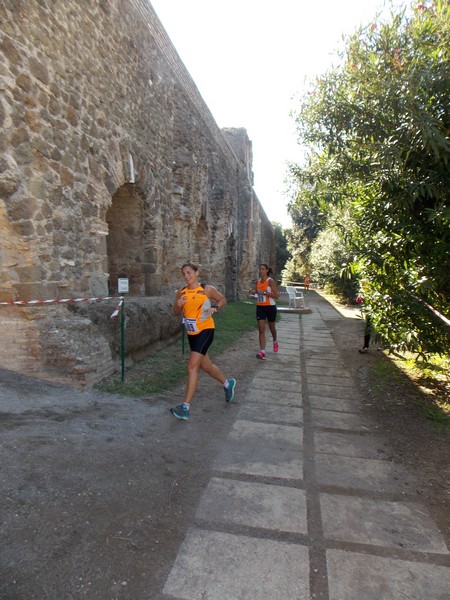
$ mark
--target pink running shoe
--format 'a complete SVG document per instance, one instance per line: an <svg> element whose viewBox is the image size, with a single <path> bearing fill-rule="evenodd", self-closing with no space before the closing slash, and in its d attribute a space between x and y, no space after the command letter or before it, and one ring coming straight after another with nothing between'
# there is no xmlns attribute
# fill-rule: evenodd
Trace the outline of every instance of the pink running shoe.
<svg viewBox="0 0 450 600"><path fill-rule="evenodd" d="M279 346L278 342L274 342L273 345L273 350L276 354L279 350Z"/></svg>
<svg viewBox="0 0 450 600"><path fill-rule="evenodd" d="M260 351L256 354L256 356L257 358L262 360L266 360L266 356L264 352Z"/></svg>

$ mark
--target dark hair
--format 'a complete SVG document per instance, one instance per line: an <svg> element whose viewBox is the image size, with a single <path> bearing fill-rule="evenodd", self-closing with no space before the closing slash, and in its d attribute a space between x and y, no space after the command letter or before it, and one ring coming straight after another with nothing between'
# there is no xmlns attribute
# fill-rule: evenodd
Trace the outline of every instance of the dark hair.
<svg viewBox="0 0 450 600"><path fill-rule="evenodd" d="M266 263L260 263L259 267L260 266L262 266L266 267L267 271L267 275L269 276L273 274L272 268Z"/></svg>
<svg viewBox="0 0 450 600"><path fill-rule="evenodd" d="M184 263L181 267L181 270L182 272L185 267L189 267L192 269L196 272L198 271L198 266L191 262L186 262L188 263Z"/></svg>

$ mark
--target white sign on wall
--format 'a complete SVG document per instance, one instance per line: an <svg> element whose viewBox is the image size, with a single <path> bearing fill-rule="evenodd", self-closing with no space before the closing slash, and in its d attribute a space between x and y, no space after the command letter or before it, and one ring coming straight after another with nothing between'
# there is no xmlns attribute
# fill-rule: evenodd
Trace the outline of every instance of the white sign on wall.
<svg viewBox="0 0 450 600"><path fill-rule="evenodd" d="M128 293L129 291L129 279L127 278L118 278L118 293Z"/></svg>

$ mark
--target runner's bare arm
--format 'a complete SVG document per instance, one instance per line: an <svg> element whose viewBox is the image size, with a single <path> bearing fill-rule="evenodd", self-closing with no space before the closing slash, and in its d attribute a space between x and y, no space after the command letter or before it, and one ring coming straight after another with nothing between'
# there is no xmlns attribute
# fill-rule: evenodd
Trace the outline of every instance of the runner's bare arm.
<svg viewBox="0 0 450 600"><path fill-rule="evenodd" d="M221 294L214 286L206 285L205 291L207 295L210 300L214 301L217 307L217 311L223 309L227 303L226 299L223 294ZM216 313L216 307L213 307L212 311Z"/></svg>
<svg viewBox="0 0 450 600"><path fill-rule="evenodd" d="M180 316L182 313L183 306L186 300L186 296L182 294L183 290L181 289L176 291L176 297L173 306L173 311L175 315Z"/></svg>
<svg viewBox="0 0 450 600"><path fill-rule="evenodd" d="M276 282L271 278L269 278L269 283L272 291L267 293L267 296L278 300L279 294Z"/></svg>

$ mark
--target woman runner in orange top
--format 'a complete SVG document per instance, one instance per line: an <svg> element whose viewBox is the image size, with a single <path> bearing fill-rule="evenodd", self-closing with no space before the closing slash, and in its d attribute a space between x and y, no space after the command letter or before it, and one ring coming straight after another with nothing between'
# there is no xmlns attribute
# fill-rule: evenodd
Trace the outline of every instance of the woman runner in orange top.
<svg viewBox="0 0 450 600"><path fill-rule="evenodd" d="M266 360L266 321L267 321L273 340L273 348L274 352L278 352L279 346L277 339L277 332L275 324L277 313L277 307L275 301L279 296L276 283L271 276L273 270L265 263L259 264L259 273L260 277L256 284L254 292L257 296L256 315L259 333L259 341L260 349L256 355L257 359Z"/></svg>
<svg viewBox="0 0 450 600"><path fill-rule="evenodd" d="M208 349L213 340L215 324L212 315L226 305L226 299L216 288L210 285L203 285L199 283L199 277L198 266L192 263L185 263L181 268L181 272L187 285L177 291L173 309L176 315L183 315L183 322L186 330L190 348L190 354L187 364L188 379L183 404L169 410L178 419L185 420L189 419L189 409L198 384L198 374L199 368L224 385L226 402L232 402L237 381L233 378L227 379L216 365L214 365L207 354Z"/></svg>

